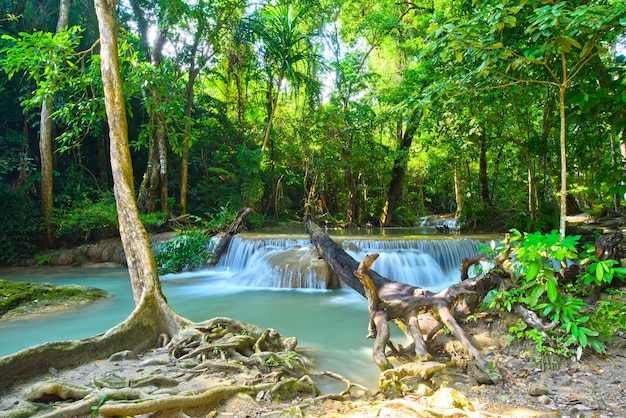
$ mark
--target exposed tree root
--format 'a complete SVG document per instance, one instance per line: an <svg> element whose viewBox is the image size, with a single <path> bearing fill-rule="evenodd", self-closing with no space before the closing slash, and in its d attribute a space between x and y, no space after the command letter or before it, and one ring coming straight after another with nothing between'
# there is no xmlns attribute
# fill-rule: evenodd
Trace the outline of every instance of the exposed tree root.
<svg viewBox="0 0 626 418"><path fill-rule="evenodd" d="M182 410L201 406L207 409L211 409L217 406L221 402L239 393L255 393L268 388L271 384L259 384L252 386L236 385L222 386L210 389L197 395L183 396L171 396L163 398L147 400L135 403L106 403L99 408L99 413L104 416L132 416L152 413L167 410Z"/></svg>
<svg viewBox="0 0 626 418"><path fill-rule="evenodd" d="M117 366L119 372L110 372L93 380L93 386L87 387L75 385L61 380L53 380L33 385L23 391L20 412L5 414L0 411L0 417L32 416L36 413L48 417L86 416L97 410L101 416L132 416L179 410L195 416L193 409L205 411L238 394L247 394L258 400L275 401L287 401L304 398L316 400L321 393L311 376L311 362L295 351L297 339L284 337L272 329L263 329L228 318L219 317L184 328L163 347L142 358L128 349L108 357L109 368ZM369 394L367 390L329 371L322 374L346 382L348 388L336 397L348 395L355 398ZM361 394L351 393L351 388L361 388ZM146 371L147 375L137 372L129 378L132 370Z"/></svg>
<svg viewBox="0 0 626 418"><path fill-rule="evenodd" d="M495 275L483 274L472 280L467 279L467 270L470 266L484 261L483 256L465 260L462 267L465 280L437 293L384 278L370 268L379 254L368 254L359 264L347 254L310 220L306 220L306 225L312 242L320 254L342 281L367 298L370 317L368 329L368 337L375 337L373 352L373 360L383 372L393 367L386 355L385 348L389 345L389 330L388 321L396 320L412 339L412 361L424 361L430 358L420 326L419 319L420 314L430 312L439 317L459 342L463 345L476 368L477 379L483 383L495 383L502 379L496 364L484 358L479 350L475 348L456 320L453 312L463 315L473 313L489 291L499 286L501 280ZM457 308L461 301L462 308Z"/></svg>

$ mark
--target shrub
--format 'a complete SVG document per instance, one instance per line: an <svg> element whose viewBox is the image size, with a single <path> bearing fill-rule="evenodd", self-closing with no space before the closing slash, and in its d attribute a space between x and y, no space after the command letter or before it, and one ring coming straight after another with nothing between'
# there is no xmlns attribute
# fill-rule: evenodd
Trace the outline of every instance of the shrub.
<svg viewBox="0 0 626 418"><path fill-rule="evenodd" d="M212 243L211 238L207 236L206 230L195 228L182 231L175 239L160 244L155 247L155 258L159 272L159 274L163 274L197 270L206 267L211 260L212 254Z"/></svg>
<svg viewBox="0 0 626 418"><path fill-rule="evenodd" d="M511 241L516 243L511 252L511 259L515 261L515 283L513 288L497 293L490 306L510 311L518 304L534 313L546 323L551 323L552 327L544 332L531 328L523 321L508 329L514 338L525 338L533 340L536 344L536 348L541 354L563 356L576 355L579 359L585 349L589 348L598 353L604 352L610 335L605 329L617 326L624 327L624 320L617 324L613 322L616 315L607 315L606 312L621 312L610 299L599 307L605 314L593 313L583 297L589 294L589 285L600 286L610 283L614 280L623 280L626 270L617 266L614 260L599 261L592 255L593 247L589 246L580 254L578 248L579 236L568 236L562 239L557 231L545 234L537 232L523 234L517 230L512 230L513 236ZM575 281L558 281L557 270L566 267L568 262L578 262L585 265L584 273L579 275Z"/></svg>

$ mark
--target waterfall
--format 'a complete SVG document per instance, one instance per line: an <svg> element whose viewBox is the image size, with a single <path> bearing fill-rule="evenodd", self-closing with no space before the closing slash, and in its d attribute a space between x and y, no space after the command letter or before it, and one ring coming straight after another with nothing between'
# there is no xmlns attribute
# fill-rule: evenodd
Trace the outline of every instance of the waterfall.
<svg viewBox="0 0 626 418"><path fill-rule="evenodd" d="M233 278L238 284L251 287L327 289L328 270L322 260L318 260L308 239L278 238L242 238L242 233L232 238L227 253L223 255L216 267L225 269L233 274Z"/></svg>
<svg viewBox="0 0 626 418"><path fill-rule="evenodd" d="M227 253L223 255L215 268L225 270L232 274L233 283L243 286L261 288L293 288L326 289L336 287L332 282L333 278L324 261L319 259L308 238L280 237L265 238L252 235L239 234L232 239ZM387 278L436 291L444 288L458 281L460 276L459 270L462 258L475 256L478 252L479 241L470 239L412 239L340 238L334 237L335 241L349 254L359 262L366 254L375 252L381 255L371 268Z"/></svg>
<svg viewBox="0 0 626 418"><path fill-rule="evenodd" d="M432 239L402 240L347 240L343 242L343 247L355 260L361 260L366 254L375 252L381 254L371 268L383 276L389 279L433 290L439 290L459 281L461 260L478 254L480 241L467 239Z"/></svg>

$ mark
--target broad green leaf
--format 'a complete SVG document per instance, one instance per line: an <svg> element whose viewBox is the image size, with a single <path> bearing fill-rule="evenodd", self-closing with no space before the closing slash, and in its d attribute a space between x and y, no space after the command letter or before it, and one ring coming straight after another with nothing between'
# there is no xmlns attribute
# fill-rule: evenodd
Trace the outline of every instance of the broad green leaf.
<svg viewBox="0 0 626 418"><path fill-rule="evenodd" d="M557 278L551 277L547 279L547 292L550 302L555 303L557 299L558 295L558 283L556 279Z"/></svg>
<svg viewBox="0 0 626 418"><path fill-rule="evenodd" d="M540 266L538 261L533 261L535 262L530 263L527 268L526 271L526 281L528 282L533 280L536 278L539 271Z"/></svg>

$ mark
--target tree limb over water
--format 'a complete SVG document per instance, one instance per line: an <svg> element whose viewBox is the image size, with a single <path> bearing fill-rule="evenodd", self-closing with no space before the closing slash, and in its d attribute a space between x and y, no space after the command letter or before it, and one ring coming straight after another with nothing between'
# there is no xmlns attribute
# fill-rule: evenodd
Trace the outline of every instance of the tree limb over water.
<svg viewBox="0 0 626 418"><path fill-rule="evenodd" d="M382 371L393 368L386 355L385 348L389 343L389 332L388 321L400 322L409 333L414 341L412 357L416 361L423 361L429 358L426 342L422 334L419 323L419 315L429 312L439 318L464 347L478 370L477 381L494 383L502 379L495 363L487 360L471 342L457 321L454 315L464 315L463 312L476 310L480 302L488 292L499 285L499 277L485 274L471 280L465 280L437 293L421 288L387 279L369 268L379 255L370 253L359 263L351 257L311 220L307 219L305 223L312 243L334 273L346 284L368 299L368 307L370 314L369 337L376 337L372 358ZM461 305L464 309L454 309ZM470 263L466 263L468 269Z"/></svg>

